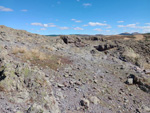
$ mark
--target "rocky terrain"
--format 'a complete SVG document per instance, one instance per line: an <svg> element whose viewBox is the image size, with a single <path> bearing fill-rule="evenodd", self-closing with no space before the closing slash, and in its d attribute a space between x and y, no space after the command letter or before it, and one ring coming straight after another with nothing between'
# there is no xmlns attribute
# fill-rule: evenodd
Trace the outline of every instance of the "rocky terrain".
<svg viewBox="0 0 150 113"><path fill-rule="evenodd" d="M140 34L125 36L121 35L107 36L99 35L101 36L77 36L73 35L69 36L60 36L54 37L38 35L39 34L33 34L23 30L17 30L4 26L0 26L0 99L0 113L149 113L150 111L150 34Z"/></svg>

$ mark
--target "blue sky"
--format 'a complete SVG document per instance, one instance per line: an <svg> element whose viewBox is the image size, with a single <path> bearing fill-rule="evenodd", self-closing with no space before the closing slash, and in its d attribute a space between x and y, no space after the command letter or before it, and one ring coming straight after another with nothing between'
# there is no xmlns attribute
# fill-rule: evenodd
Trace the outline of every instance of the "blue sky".
<svg viewBox="0 0 150 113"><path fill-rule="evenodd" d="M30 32L44 35L53 34L107 34L105 35L118 34L124 32L142 32L140 33L150 32L150 0L0 0L0 25L5 25L17 29L21 29L26 30Z"/></svg>

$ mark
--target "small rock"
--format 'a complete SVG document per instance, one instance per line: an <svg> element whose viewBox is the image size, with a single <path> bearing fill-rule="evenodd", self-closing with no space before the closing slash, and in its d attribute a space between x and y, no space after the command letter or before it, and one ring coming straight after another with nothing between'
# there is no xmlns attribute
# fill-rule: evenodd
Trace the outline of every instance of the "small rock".
<svg viewBox="0 0 150 113"><path fill-rule="evenodd" d="M139 109L137 107L136 112L137 113L141 113Z"/></svg>
<svg viewBox="0 0 150 113"><path fill-rule="evenodd" d="M122 71L124 69L124 65L121 65L120 68Z"/></svg>
<svg viewBox="0 0 150 113"><path fill-rule="evenodd" d="M15 113L24 113L22 111L18 111Z"/></svg>
<svg viewBox="0 0 150 113"><path fill-rule="evenodd" d="M58 82L57 86L60 88L64 87L64 85L63 84L59 84Z"/></svg>
<svg viewBox="0 0 150 113"><path fill-rule="evenodd" d="M61 91L57 91L56 95L61 99L64 99L64 96L62 92Z"/></svg>
<svg viewBox="0 0 150 113"><path fill-rule="evenodd" d="M133 96L132 92L131 94L130 92L129 96Z"/></svg>
<svg viewBox="0 0 150 113"><path fill-rule="evenodd" d="M109 100L113 100L112 99L109 95L108 98Z"/></svg>
<svg viewBox="0 0 150 113"><path fill-rule="evenodd" d="M47 74L45 74L45 77L49 77L49 75Z"/></svg>
<svg viewBox="0 0 150 113"><path fill-rule="evenodd" d="M99 103L99 99L95 96L91 96L93 97L90 97L90 100L92 103L97 105Z"/></svg>
<svg viewBox="0 0 150 113"><path fill-rule="evenodd" d="M75 81L71 81L73 80L69 81L70 85L72 85L76 82Z"/></svg>
<svg viewBox="0 0 150 113"><path fill-rule="evenodd" d="M68 87L69 85L69 83L65 82L63 82L64 87Z"/></svg>
<svg viewBox="0 0 150 113"><path fill-rule="evenodd" d="M89 103L90 103L88 99L83 98L82 100L81 98L80 105L85 107L86 109L89 108Z"/></svg>
<svg viewBox="0 0 150 113"><path fill-rule="evenodd" d="M69 74L70 77L73 77L73 74Z"/></svg>
<svg viewBox="0 0 150 113"><path fill-rule="evenodd" d="M79 81L76 81L75 84L80 86L81 85L83 84Z"/></svg>
<svg viewBox="0 0 150 113"><path fill-rule="evenodd" d="M128 101L125 97L124 100L124 102L127 103L129 102L129 99Z"/></svg>
<svg viewBox="0 0 150 113"><path fill-rule="evenodd" d="M150 107L146 106L143 106L143 109L148 112L150 112Z"/></svg>
<svg viewBox="0 0 150 113"><path fill-rule="evenodd" d="M98 83L98 81L96 80L94 80L94 83Z"/></svg>
<svg viewBox="0 0 150 113"><path fill-rule="evenodd" d="M144 70L145 74L150 74L150 70Z"/></svg>
<svg viewBox="0 0 150 113"><path fill-rule="evenodd" d="M133 83L133 78L128 78L127 80L127 84L132 85Z"/></svg>
<svg viewBox="0 0 150 113"><path fill-rule="evenodd" d="M96 53L96 51L95 50L91 50L90 52L92 55Z"/></svg>
<svg viewBox="0 0 150 113"><path fill-rule="evenodd" d="M77 92L81 90L79 88L75 88L75 92L76 90Z"/></svg>
<svg viewBox="0 0 150 113"><path fill-rule="evenodd" d="M128 82L126 83L130 85L134 84L138 84L139 82L139 80L136 75L132 74L131 73L128 77L126 82Z"/></svg>
<svg viewBox="0 0 150 113"><path fill-rule="evenodd" d="M67 74L65 74L64 77L69 77L69 75Z"/></svg>
<svg viewBox="0 0 150 113"><path fill-rule="evenodd" d="M77 107L76 108L77 111L81 109L80 108L79 106Z"/></svg>

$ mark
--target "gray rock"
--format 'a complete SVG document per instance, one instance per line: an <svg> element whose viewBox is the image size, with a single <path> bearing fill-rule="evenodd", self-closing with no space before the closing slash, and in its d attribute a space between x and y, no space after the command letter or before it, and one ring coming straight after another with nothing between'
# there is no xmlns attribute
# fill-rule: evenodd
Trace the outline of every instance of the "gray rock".
<svg viewBox="0 0 150 113"><path fill-rule="evenodd" d="M63 88L64 86L64 85L59 83L56 85L60 88Z"/></svg>
<svg viewBox="0 0 150 113"><path fill-rule="evenodd" d="M127 80L127 84L132 85L133 83L133 78L128 78Z"/></svg>
<svg viewBox="0 0 150 113"><path fill-rule="evenodd" d="M66 77L66 78L70 76L67 74L65 74L64 77Z"/></svg>
<svg viewBox="0 0 150 113"><path fill-rule="evenodd" d="M83 98L82 100L81 98L80 105L82 106L86 108L86 109L90 107L89 106L90 103L88 99Z"/></svg>
<svg viewBox="0 0 150 113"><path fill-rule="evenodd" d="M90 97L90 100L92 103L97 105L99 103L99 99L95 96L91 96L93 97Z"/></svg>
<svg viewBox="0 0 150 113"><path fill-rule="evenodd" d="M75 84L81 86L82 84L82 82L78 81L76 81Z"/></svg>
<svg viewBox="0 0 150 113"><path fill-rule="evenodd" d="M150 112L150 107L146 106L143 106L144 111L149 112Z"/></svg>
<svg viewBox="0 0 150 113"><path fill-rule="evenodd" d="M145 70L145 74L150 74L150 70Z"/></svg>

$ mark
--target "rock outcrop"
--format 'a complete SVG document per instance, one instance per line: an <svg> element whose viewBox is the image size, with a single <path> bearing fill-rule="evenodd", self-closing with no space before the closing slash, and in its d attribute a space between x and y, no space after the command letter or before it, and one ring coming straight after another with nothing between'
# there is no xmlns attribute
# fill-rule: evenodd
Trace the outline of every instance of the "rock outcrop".
<svg viewBox="0 0 150 113"><path fill-rule="evenodd" d="M44 36L36 34L33 34L23 30L17 30L4 26L0 26L0 106L0 113L85 113L98 113L102 112L107 113L149 113L150 103L149 99L150 95L150 75L149 71L150 67L150 47L149 34L140 34L143 38L139 40L135 40L137 36L123 36L119 35L107 36L102 35L96 36L77 36L73 35L56 37Z"/></svg>

